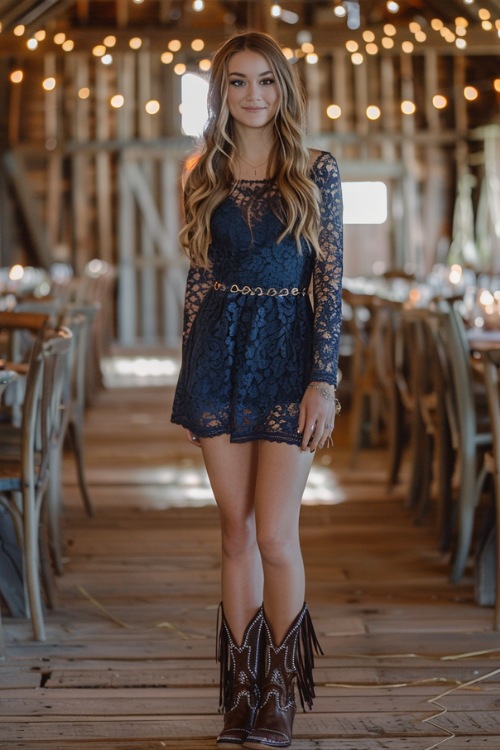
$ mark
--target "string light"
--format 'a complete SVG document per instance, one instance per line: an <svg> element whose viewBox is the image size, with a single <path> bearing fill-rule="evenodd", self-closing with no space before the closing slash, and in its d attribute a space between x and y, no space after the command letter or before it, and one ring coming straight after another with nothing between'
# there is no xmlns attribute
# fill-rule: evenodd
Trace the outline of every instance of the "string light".
<svg viewBox="0 0 500 750"><path fill-rule="evenodd" d="M43 80L42 85L45 91L51 91L55 89L56 85L56 79L53 77L47 77L47 78Z"/></svg>
<svg viewBox="0 0 500 750"><path fill-rule="evenodd" d="M381 115L381 111L379 107L375 105L369 105L366 110L366 114L367 118L373 121L379 119Z"/></svg>
<svg viewBox="0 0 500 750"><path fill-rule="evenodd" d="M362 31L363 46L353 39L346 42L346 49L350 54L352 65L363 65L365 54L373 56L379 54L379 45L388 50L394 48L394 39L398 32L394 24L386 23L384 27L384 36L375 42L376 36L370 28ZM441 18L433 18L430 22L431 28L442 36L445 41L462 51L467 50L467 31L472 22L462 16L456 16L447 27ZM303 41L300 49L283 48L283 53L288 60L304 57L306 63L312 65L319 63L319 58L311 41ZM497 30L500 38L500 18L494 19L488 8L480 7L477 11L475 29L480 24L484 31ZM103 44L92 47L92 54L101 59L102 64L111 65L113 57L107 50L117 44L117 38L113 34L104 37ZM161 62L168 65L174 61L174 53L180 50L183 44L177 39L172 39L168 44L168 50L161 54ZM412 20L407 27L414 36L414 42L424 43L428 37L418 20ZM64 52L74 51L75 41L66 38L66 33L58 32L53 37L53 43L60 46ZM47 36L46 29L38 29L25 43L28 49L34 51ZM480 97L477 87L470 85L464 88L463 93L465 100L472 102ZM416 111L415 103L405 99L400 105L403 115L413 115ZM448 98L436 93L432 101L434 107L439 110L448 106ZM346 17L346 3L337 1L332 10L337 18ZM331 104L326 110L327 116L333 120L342 116L339 105ZM42 85L45 91L52 91L57 85L55 77L49 76L43 80ZM161 109L158 100L152 100L144 105L148 113L155 114ZM412 41L405 40L401 42L401 51L407 55L415 51L415 45ZM201 52L206 46L203 39L198 38L191 41L190 46L194 52ZM272 16L284 20L282 6L274 2L270 8ZM373 104L365 113L368 118L374 120L381 116L380 109ZM11 71L9 78L12 83L19 83L25 78L22 70ZM400 9L400 3L388 0L385 5L388 12L397 13ZM128 43L131 49L138 50L143 44L141 37L132 37ZM109 100L114 109L123 106L124 98L119 94ZM199 71L206 72L212 67L209 59L203 59L198 62ZM81 100L90 98L90 88L82 87L76 93ZM19 23L11 33L21 38L26 32L26 27ZM173 67L175 74L181 76L188 70L184 63L179 63ZM192 7L197 13L205 8L205 0L193 0ZM500 76L489 85L500 95ZM463 0L466 6L474 5L474 0ZM136 4L142 4L145 0L132 0Z"/></svg>
<svg viewBox="0 0 500 750"><path fill-rule="evenodd" d="M416 106L415 103L409 100L405 100L401 102L401 109L402 113L406 115L410 115L414 114L416 110Z"/></svg>
<svg viewBox="0 0 500 750"><path fill-rule="evenodd" d="M442 95L438 94L437 94L435 95L434 95L432 100L433 106L437 109L443 109L447 106L448 102L446 97Z"/></svg>
<svg viewBox="0 0 500 750"><path fill-rule="evenodd" d="M476 88L472 86L466 86L464 89L464 97L469 101L473 101L477 99L479 95L477 88Z"/></svg>
<svg viewBox="0 0 500 750"><path fill-rule="evenodd" d="M326 113L329 118L333 120L336 119L340 118L341 114L341 110L340 106L335 104L332 104L327 107Z"/></svg>
<svg viewBox="0 0 500 750"><path fill-rule="evenodd" d="M120 94L116 94L112 96L110 100L110 104L113 108L118 109L122 107L124 105L125 101L124 96Z"/></svg>
<svg viewBox="0 0 500 750"><path fill-rule="evenodd" d="M160 110L160 102L157 100L149 100L145 105L145 109L147 113L152 115L157 114Z"/></svg>
<svg viewBox="0 0 500 750"><path fill-rule="evenodd" d="M306 54L306 62L309 64L314 64L318 63L319 59L318 55L314 52L313 52Z"/></svg>

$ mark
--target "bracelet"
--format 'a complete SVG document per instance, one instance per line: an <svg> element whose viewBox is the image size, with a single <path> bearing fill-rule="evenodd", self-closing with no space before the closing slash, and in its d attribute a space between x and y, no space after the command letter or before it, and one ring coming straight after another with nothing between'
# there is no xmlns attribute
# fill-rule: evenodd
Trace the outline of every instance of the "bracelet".
<svg viewBox="0 0 500 750"><path fill-rule="evenodd" d="M316 390L326 399L330 401L335 401L335 414L338 415L341 413L341 405L338 399L334 396L332 396L330 392L326 389L318 385L314 384L310 384L306 387Z"/></svg>

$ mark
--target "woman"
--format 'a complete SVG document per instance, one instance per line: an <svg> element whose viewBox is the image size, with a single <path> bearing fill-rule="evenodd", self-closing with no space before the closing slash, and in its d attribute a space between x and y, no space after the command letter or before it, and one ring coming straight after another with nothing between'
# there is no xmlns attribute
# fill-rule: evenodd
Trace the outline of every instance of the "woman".
<svg viewBox="0 0 500 750"><path fill-rule="evenodd" d="M296 681L302 705L312 706L314 687L312 677L313 649L319 649L305 601L305 577L299 539L300 502L315 451L331 437L336 411L337 356L341 324L342 227L341 189L337 165L330 153L308 150L304 144L304 98L294 69L271 36L254 32L231 37L214 56L208 97L209 113L202 151L187 178L184 191L185 225L179 237L191 261L186 292L182 366L174 401L172 420L186 428L189 441L200 446L219 510L222 539L222 599L218 657L221 663L221 707L224 712L224 727L216 742L225 747L265 748L289 746L295 712L294 685ZM314 313L307 293L311 282L314 294Z"/></svg>

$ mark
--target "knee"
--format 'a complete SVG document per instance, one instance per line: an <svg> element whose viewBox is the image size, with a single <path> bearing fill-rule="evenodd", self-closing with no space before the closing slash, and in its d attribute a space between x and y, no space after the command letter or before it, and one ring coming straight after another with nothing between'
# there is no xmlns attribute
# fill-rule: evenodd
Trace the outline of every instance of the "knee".
<svg viewBox="0 0 500 750"><path fill-rule="evenodd" d="M244 554L253 547L256 543L255 524L253 516L248 518L238 519L222 519L221 524L221 529L222 547L224 555L232 558L240 556Z"/></svg>
<svg viewBox="0 0 500 750"><path fill-rule="evenodd" d="M298 534L295 534L288 529L285 532L280 529L274 530L266 528L257 530L257 541L259 549L263 562L269 565L278 566L288 565L290 561L300 554L300 546Z"/></svg>

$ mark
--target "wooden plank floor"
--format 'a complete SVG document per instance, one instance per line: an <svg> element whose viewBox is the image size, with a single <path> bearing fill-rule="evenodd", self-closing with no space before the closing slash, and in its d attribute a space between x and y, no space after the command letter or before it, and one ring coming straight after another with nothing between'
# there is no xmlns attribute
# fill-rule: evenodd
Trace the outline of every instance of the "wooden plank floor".
<svg viewBox="0 0 500 750"><path fill-rule="evenodd" d="M34 644L28 623L3 617L7 657L0 665L0 748L55 750L205 750L212 747L222 721L216 710L218 694L214 646L216 612L219 599L219 538L217 514L198 453L168 421L171 389L166 387L129 387L104 390L87 417L87 473L96 510L95 518L85 518L76 485L71 455L64 460L65 574L58 581L59 607L47 614L48 640ZM349 419L344 414L338 423L335 448L317 457L306 495L302 517L302 532L308 579L307 599L326 655L317 661L318 698L313 712L297 715L294 750L478 750L500 749L500 641L492 629L492 610L475 606L471 576L458 585L449 584L447 558L438 552L432 516L417 528L404 504L404 484L389 496L385 492L385 455L376 449L363 452L354 471L350 466L346 437Z"/></svg>

